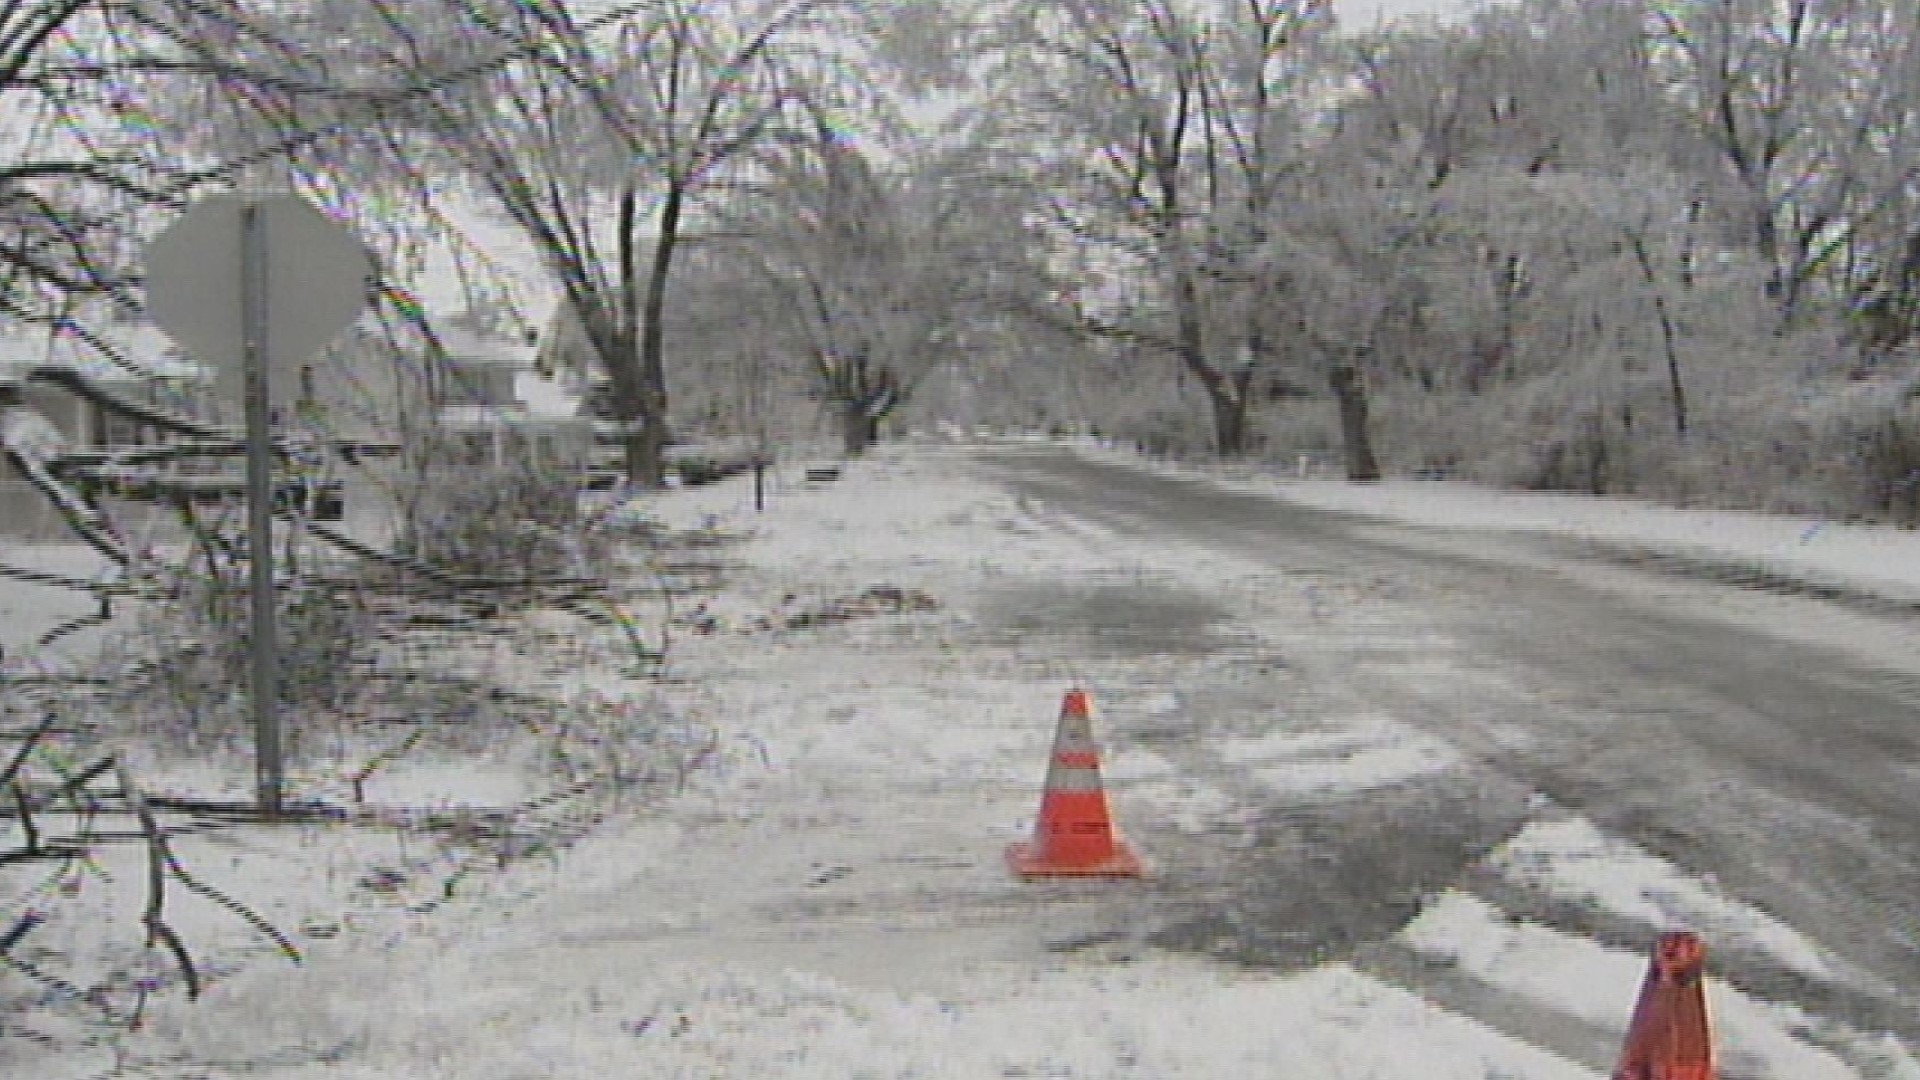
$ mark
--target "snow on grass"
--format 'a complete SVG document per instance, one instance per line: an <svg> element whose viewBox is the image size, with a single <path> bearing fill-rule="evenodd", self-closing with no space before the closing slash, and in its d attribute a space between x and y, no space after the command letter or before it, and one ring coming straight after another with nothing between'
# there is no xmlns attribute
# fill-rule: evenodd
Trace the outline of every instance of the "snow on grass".
<svg viewBox="0 0 1920 1080"><path fill-rule="evenodd" d="M1534 924L1513 922L1487 903L1458 892L1448 892L1426 908L1400 935L1408 945L1431 956L1455 962L1461 970L1500 988L1514 991L1575 1017L1624 1030L1648 963L1647 956L1620 952ZM1807 1080L1846 1080L1856 1074L1837 1058L1796 1038L1791 1031L1805 1025L1806 1017L1797 1009L1758 1002L1712 978L1712 949L1708 948L1707 1000L1720 1066L1727 1074L1792 1076Z"/></svg>
<svg viewBox="0 0 1920 1080"><path fill-rule="evenodd" d="M1670 508L1635 499L1510 493L1450 482L1439 485L1391 482L1375 493L1336 483L1311 481L1287 486L1287 497L1312 506L1400 518L1443 527L1544 533L1653 546L1771 566L1903 596L1920 598L1920 540L1910 531L1887 526L1835 523L1816 518Z"/></svg>
<svg viewBox="0 0 1920 1080"><path fill-rule="evenodd" d="M1533 822L1494 853L1489 862L1514 880L1544 889L1557 897L1594 903L1611 912L1655 926L1685 927L1700 933L1709 941L1740 942L1760 949L1795 970L1819 979L1834 979L1835 971L1821 948L1780 921L1715 891L1709 884L1686 875L1668 861L1644 851L1629 842L1607 835L1582 818Z"/></svg>
<svg viewBox="0 0 1920 1080"><path fill-rule="evenodd" d="M644 511L676 529L710 528L749 537L736 554L771 575L804 588L825 588L851 580L913 573L918 587L940 592L940 575L974 577L984 572L1082 572L1087 564L1086 534L1045 528L1034 516L1042 510L986 483L963 476L937 453L909 454L897 447L844 466L844 480L812 484L783 474L762 513L754 510L750 487L734 482L678 492L672 498L649 500Z"/></svg>
<svg viewBox="0 0 1920 1080"><path fill-rule="evenodd" d="M450 956L424 980L393 969L403 993L388 999L412 1021L402 1028L366 997L347 994L317 998L263 986L287 1060L301 1051L344 1059L275 1071L286 1078L395 1076L493 1078L641 1075L664 1079L754 1075L843 1080L858 1078L1119 1077L1213 1078L1222 1075L1480 1080L1491 1074L1542 1080L1588 1080L1593 1074L1336 966L1291 980L1225 973L1201 964L1169 961L1109 969L1061 968L1018 974L991 971L936 995L875 992L813 973L740 964L667 963L639 972L622 969L616 956L582 956L569 965L515 968L507 979L488 950L467 950L480 955ZM231 1030L199 1022L183 1033L192 1059L257 1060L268 1057Z"/></svg>
<svg viewBox="0 0 1920 1080"><path fill-rule="evenodd" d="M172 811L160 815L171 850L193 881L218 891L209 896L176 877L167 881L163 912L210 985L232 977L298 978L298 971L268 934L250 926L234 905L265 920L298 952L327 948L336 938L385 943L407 940L434 908L483 900L496 909L554 883L556 845L604 791L529 811L527 806L568 786L570 772L551 756L557 749L601 763L608 755L646 752L649 699L644 697L605 715L564 705L539 719L573 726L533 737L524 726L482 707L457 723L374 731L289 709L282 719L306 747L288 763L286 792L292 800L325 800L358 816L356 824L295 822L273 827L196 821ZM45 974L0 976L0 1012L72 1049L75 1069L107 1052L97 1008L132 1009L140 982L151 981L167 996L182 993L180 971L141 941L141 913L149 898L147 848L131 815L113 812L86 822L58 806L33 815L42 843L57 844L88 829L109 833L76 862L51 858L19 864L0 879L2 911L38 913L42 920L11 952ZM147 795L248 803L254 796L253 758L244 739L213 736L195 744L178 724L144 715L95 718L100 728L80 746L65 738L40 746L25 762L27 780L39 784L115 751ZM449 672L489 652L497 655L494 674L509 686L529 687L541 666L507 643L486 649L440 652L437 666ZM609 673L576 664L569 692L599 684L621 690ZM0 1075L10 1075L24 1044L0 1039ZM28 1055L26 1076L58 1075ZM418 827L425 814L439 815L434 829ZM9 823L8 842L19 845L19 826ZM262 1030L270 1030L279 1018L262 1017Z"/></svg>
<svg viewBox="0 0 1920 1080"><path fill-rule="evenodd" d="M1766 565L1902 597L1920 599L1920 535L1893 527L1833 522L1813 517L1673 508L1634 498L1504 491L1466 482L1383 481L1369 484L1262 477L1217 478L1201 468L1145 461L1134 454L1082 445L1081 454L1123 462L1184 479L1209 479L1229 490L1277 495L1301 505L1443 528L1548 534L1651 546Z"/></svg>
<svg viewBox="0 0 1920 1080"><path fill-rule="evenodd" d="M813 484L782 474L762 513L754 511L750 487L738 481L677 493L671 499L650 501L645 511L677 529L709 528L749 537L737 550L738 557L809 589L829 588L853 581L912 576L916 586L939 594L949 581L965 581L972 587L994 579L1056 579L1094 583L1193 583L1217 590L1223 581L1244 581L1264 570L1256 561L1224 555L1199 545L1151 545L1121 539L1110 529L1054 512L1042 501L1010 494L965 472L965 457L937 447L889 446L844 466L844 480Z"/></svg>
<svg viewBox="0 0 1920 1080"><path fill-rule="evenodd" d="M287 765L286 788L295 798L345 805L356 802L351 777L365 770L357 801L370 811L396 807L443 808L462 806L511 807L546 793L556 784L551 776L543 776L533 753L503 734L500 748L467 752L446 748L412 748L382 763L382 752L399 749L404 729L383 742L364 734L345 738L324 752ZM143 739L119 738L112 742L148 795L207 800L249 801L256 795L252 748L248 746L203 746L190 753Z"/></svg>
<svg viewBox="0 0 1920 1080"><path fill-rule="evenodd" d="M446 882L458 878L458 864L427 841L386 830L296 824L276 830L244 829L174 834L168 843L181 864L200 881L269 922L303 953L324 948L337 935L371 934L376 942L404 938L409 908L446 898ZM88 859L68 872L39 879L25 899L50 916L14 953L77 988L110 987L106 1001L121 1010L133 1007L135 980L154 978L168 1001L182 993L178 969L142 944L139 916L146 899L145 850L131 842L100 845ZM166 919L192 953L203 978L218 989L228 978L245 977L257 983L300 982L301 973L270 939L249 929L230 908L172 883L164 907ZM6 987L10 1011L27 1002L36 1006L19 1014L20 1023L80 1046L103 1037L87 1008L59 986L31 984L16 978ZM502 875L456 891L487 891L497 904L520 889L552 885L552 869L532 862L517 882ZM241 1014L226 1013L225 1024L272 1023L272 1013L250 1005ZM47 815L41 824L57 835L72 824L58 815ZM97 1056L82 1051L68 1060L76 1067ZM17 1075L57 1075L51 1060L44 1068ZM209 1007L179 1003L180 1007L204 1014ZM8 1055L0 1054L0 1074L8 1074Z"/></svg>
<svg viewBox="0 0 1920 1080"><path fill-rule="evenodd" d="M183 858L266 916L300 929L308 960L296 969L233 946L244 934L220 909L183 900L174 916L196 947L226 940L207 1001L155 1000L145 1030L118 1037L129 1061L197 1066L216 1077L269 1066L281 1077L918 1076L1208 1076L1259 1071L1314 1076L1585 1077L1581 1070L1341 968L1272 980L1196 962L1149 956L1118 967L1063 962L1043 948L1046 936L1079 933L1079 905L1009 879L1000 852L1031 829L1062 688L1045 665L1006 665L954 643L965 622L949 612L855 619L802 632L681 634L672 663L685 709L715 726L722 754L659 814L628 819L569 848L436 893L451 871L397 833L302 827L279 834L239 829L180 840ZM742 565L725 601L741 617L799 591L822 597L888 580L954 604L997 573L1041 580L1114 578L1147 561L1110 537L1034 524L1047 512L960 476L939 460L888 460L857 463L841 484L779 491L764 516L744 504L738 483L648 501L673 524L749 534L718 554ZM1234 810L1229 800L1138 746L1114 748L1114 800L1122 819L1149 809L1202 829ZM367 787L370 798L490 801L509 783L486 762L425 756ZM106 1048L34 1066L44 1078L99 1072ZM85 904L119 903L118 926L138 894L89 886ZM110 853L117 879L138 881L131 847ZM1147 692L1138 703L1150 713L1178 707Z"/></svg>
<svg viewBox="0 0 1920 1080"><path fill-rule="evenodd" d="M73 589L0 578L0 648L4 648L9 669L17 669L32 659L43 663L61 664L97 651L103 633L96 628L83 631L61 640L48 649L34 649L34 642L47 632L68 621L98 612L97 598ZM0 563L22 569L105 583L117 577L117 569L103 556L83 543L14 543L0 543Z"/></svg>
<svg viewBox="0 0 1920 1080"><path fill-rule="evenodd" d="M833 785L934 783L983 791L993 777L1019 762L1043 767L1051 721L1033 685L921 677L916 685L847 686L842 673L828 672L816 682L801 675L777 677L810 657L759 658L761 677L721 687L724 704L714 721L721 731L751 744L767 766L788 777L817 777ZM1008 776L1010 787L1027 787L1026 768ZM876 662L868 670L883 679L887 669Z"/></svg>
<svg viewBox="0 0 1920 1080"><path fill-rule="evenodd" d="M445 808L464 807L507 807L517 805L540 793L529 789L529 768L484 756L433 754L405 760L399 767L375 773L363 783L364 801L369 809L409 807Z"/></svg>

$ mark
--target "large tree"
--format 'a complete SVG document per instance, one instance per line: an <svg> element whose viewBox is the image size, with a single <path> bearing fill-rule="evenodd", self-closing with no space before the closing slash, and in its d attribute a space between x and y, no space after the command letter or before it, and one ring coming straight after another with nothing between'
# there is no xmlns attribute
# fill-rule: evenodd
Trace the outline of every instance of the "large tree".
<svg viewBox="0 0 1920 1080"><path fill-rule="evenodd" d="M1248 417L1256 371L1273 360L1275 334L1284 317L1268 302L1271 284L1256 255L1269 243L1279 184L1301 162L1302 132L1320 76L1319 44L1332 24L1326 5L1308 0L1054 0L997 13L1006 25L994 41L997 119L984 132L989 143L1025 148L1023 167L1035 189L1064 279L1052 293L1054 313L1085 332L1119 338L1171 359L1207 393L1217 452L1231 456L1247 449Z"/></svg>
<svg viewBox="0 0 1920 1080"><path fill-rule="evenodd" d="M1595 265L1655 298L1676 395L1680 395L1673 315L1657 265L1671 246L1682 283L1701 246L1712 246L1702 227L1702 195L1685 154L1684 116L1660 96L1636 14L1625 5L1604 3L1574 7L1547 1L1489 11L1460 27L1383 34L1358 42L1360 80L1339 111L1338 135L1322 158L1338 192L1321 205L1346 208L1346 226L1369 235L1352 248L1370 259L1389 258L1397 286L1382 278L1378 287L1401 296L1388 368L1430 391L1459 387L1477 394L1538 370L1543 354L1565 356L1571 341L1545 346L1543 328L1568 311L1565 283L1577 277L1593 288Z"/></svg>
<svg viewBox="0 0 1920 1080"><path fill-rule="evenodd" d="M1613 434L1635 441L1663 427L1682 437L1697 428L1702 397L1739 381L1722 357L1738 356L1757 369L1759 357L1789 345L1764 341L1782 265L1756 243L1747 191L1679 85L1661 21L1639 0L1585 3L1531 0L1487 11L1460 27L1381 34L1359 42L1360 78L1338 112L1338 133L1317 161L1328 167L1325 190L1311 198L1324 233L1352 235L1337 263L1364 276L1391 310L1374 369L1407 393L1433 396L1433 409L1477 411L1487 396L1486 416L1557 426L1606 423Z"/></svg>
<svg viewBox="0 0 1920 1080"><path fill-rule="evenodd" d="M814 394L837 418L847 453L858 454L878 439L882 423L902 407L930 374L957 358L990 314L996 283L986 268L1003 241L974 191L934 153L909 162L890 161L883 144L823 117L815 143L790 159L764 190L752 192L729 220L739 228L734 250L767 284L804 352Z"/></svg>
<svg viewBox="0 0 1920 1080"><path fill-rule="evenodd" d="M397 328L426 329L417 306L397 282L429 236L458 240L442 221L437 229L421 145L407 142L407 119L423 96L406 66L383 54L381 39L343 29L367 12L354 0L294 11L197 0L14 0L0 5L0 116L7 142L0 159L0 318L49 323L115 360L111 336L93 333L103 319L138 315L144 242L201 191L254 185L294 189L357 227L391 271L379 313ZM496 49L461 66L450 56L441 81L457 81L496 68L513 53Z"/></svg>
<svg viewBox="0 0 1920 1080"><path fill-rule="evenodd" d="M1912 206L1915 181L1920 178L1920 117L1911 106L1920 86L1920 7L1911 0L1686 0L1643 7L1655 28L1650 41L1667 89L1687 110L1696 136L1716 160L1720 202L1768 270L1764 289L1777 306L1783 328L1801 319L1809 301L1848 299L1845 264L1863 244L1887 244L1857 267L1869 277L1900 262L1906 231L1899 223Z"/></svg>
<svg viewBox="0 0 1920 1080"><path fill-rule="evenodd" d="M863 40L876 13L837 0L737 0L721 4L665 0L580 21L564 2L506 6L492 14L448 2L437 21L421 27L415 5L402 10L393 0L369 0L420 58L415 69L427 93L421 115L453 155L536 247L591 348L591 360L611 382L610 404L624 434L627 473L634 482L657 485L663 477L668 405L666 324L676 256L698 230L709 202L763 172L763 154L813 137L812 117L823 107L869 107L869 88L847 56ZM530 54L485 77L442 86L432 79L434 46L451 36L527 45Z"/></svg>
<svg viewBox="0 0 1920 1080"><path fill-rule="evenodd" d="M130 310L138 304L140 240L158 216L182 206L197 186L233 177L245 163L223 158L192 160L180 156L155 118L165 93L184 88L239 96L272 79L294 77L301 58L290 50L261 65L244 56L197 58L181 55L178 45L192 14L167 0L111 4L102 0L6 0L0 3L0 222L0 319L58 323L84 332L74 312L107 306ZM258 22L242 8L213 3L237 41L258 37Z"/></svg>

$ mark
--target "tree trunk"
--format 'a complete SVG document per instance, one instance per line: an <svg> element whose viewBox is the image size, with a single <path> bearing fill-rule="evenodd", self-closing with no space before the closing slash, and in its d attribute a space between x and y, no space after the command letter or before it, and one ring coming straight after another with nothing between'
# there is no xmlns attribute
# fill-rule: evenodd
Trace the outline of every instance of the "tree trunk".
<svg viewBox="0 0 1920 1080"><path fill-rule="evenodd" d="M856 403L846 403L841 412L843 449L847 457L858 457L878 441L878 421L863 404Z"/></svg>
<svg viewBox="0 0 1920 1080"><path fill-rule="evenodd" d="M1381 480L1381 472L1372 446L1369 425L1369 406L1364 386L1358 370L1350 364L1340 364L1330 372L1329 382L1338 404L1345 453L1347 480L1358 482L1371 482Z"/></svg>
<svg viewBox="0 0 1920 1080"><path fill-rule="evenodd" d="M583 318L590 343L600 357L612 384L606 411L595 414L619 427L632 429L644 423L644 406L633 359L637 353L636 336L630 324L622 324L623 316L610 313L597 303L583 308L588 314ZM625 434L618 438L623 451L622 468L629 483L641 483L646 475L644 447L636 458L637 434Z"/></svg>
<svg viewBox="0 0 1920 1080"><path fill-rule="evenodd" d="M1251 386L1251 372L1245 380L1228 377L1207 360L1205 332L1199 293L1191 274L1181 272L1175 283L1178 318L1178 355L1183 368L1199 382L1207 396L1214 416L1214 445L1217 456L1224 458L1240 456L1246 449L1247 388Z"/></svg>
<svg viewBox="0 0 1920 1080"><path fill-rule="evenodd" d="M649 449L646 434L657 427L646 406L647 396L639 384L638 373L630 366L619 364L614 372L612 402L613 422L626 430L619 438L622 451L622 468L629 484L658 487L662 480L663 469L656 467L657 453ZM636 335L628 328L614 333L607 355L632 356L635 352Z"/></svg>
<svg viewBox="0 0 1920 1080"><path fill-rule="evenodd" d="M621 440L623 469L628 483L636 486L656 488L665 485L664 454L651 445L643 430L624 435Z"/></svg>
<svg viewBox="0 0 1920 1080"><path fill-rule="evenodd" d="M664 313L668 283L682 218L686 193L681 184L669 185L659 219L658 234L646 284L645 309L639 336L639 418L644 427L628 439L626 452L629 480L650 487L660 487L664 481L668 398L664 372Z"/></svg>
<svg viewBox="0 0 1920 1080"><path fill-rule="evenodd" d="M1677 346L1677 329L1664 293L1660 288L1650 255L1646 248L1643 237L1638 234L1629 234L1630 242L1654 305L1665 356L1676 435L1683 438L1688 434L1689 416L1685 389Z"/></svg>
<svg viewBox="0 0 1920 1080"><path fill-rule="evenodd" d="M1234 393L1224 384L1208 384L1207 391L1213 414L1215 433L1215 447L1217 456L1223 458L1239 457L1246 453L1248 446L1248 396L1244 393Z"/></svg>
<svg viewBox="0 0 1920 1080"><path fill-rule="evenodd" d="M629 484L656 487L664 480L664 467L650 451L642 432L655 424L647 412L643 381L645 366L638 329L645 316L642 299L637 241L639 191L631 183L623 189L618 206L619 312L608 345L602 353L613 387L613 420L629 430L621 438L623 471Z"/></svg>
<svg viewBox="0 0 1920 1080"><path fill-rule="evenodd" d="M1676 435L1685 439L1689 430L1689 413L1686 393L1676 343L1676 330L1663 296L1656 294L1655 298L1667 366L1669 389Z"/></svg>

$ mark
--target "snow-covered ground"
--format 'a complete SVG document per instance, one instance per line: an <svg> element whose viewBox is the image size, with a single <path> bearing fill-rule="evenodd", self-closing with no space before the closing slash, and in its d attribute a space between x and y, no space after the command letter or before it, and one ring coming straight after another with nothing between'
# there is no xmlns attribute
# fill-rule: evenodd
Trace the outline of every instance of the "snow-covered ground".
<svg viewBox="0 0 1920 1080"><path fill-rule="evenodd" d="M103 1075L389 1078L749 1077L1372 1077L1573 1079L1597 1074L1503 1032L1497 1020L1460 1016L1343 964L1271 975L1170 954L1049 949L1080 926L1079 913L1135 886L1123 883L1064 890L1009 881L1001 849L1030 829L1061 691L1089 683L1097 710L1123 692L1134 710L1158 708L1145 674L1128 686L1035 642L984 648L970 598L990 584L1115 580L1149 568L1200 585L1259 572L1215 552L1153 549L1019 500L970 477L963 451L922 444L886 447L834 485L785 481L757 514L744 481L663 495L649 513L746 537L718 553L735 567L719 593L681 609L668 679L650 686L596 659L619 652L604 630L550 620L543 628L566 659L508 644L485 658L492 678L664 702L716 731L712 764L677 795L617 813L578 844L465 877L453 891L404 834L323 826L222 830L178 841L188 867L289 930L305 957L297 967L277 957L228 913L189 894L169 914L214 976L202 1002L155 996L137 1033L58 1028L53 1045L0 1037L0 1070L34 1080ZM1571 818L1530 824L1490 860L1498 873L1654 926L1683 926L1767 952L1798 971L1828 970L1818 945L1674 866ZM1448 893L1400 933L1405 946L1567 1016L1623 1031L1646 958L1508 918L1477 897ZM1450 766L1452 755L1379 717L1356 717L1347 731L1255 735L1225 743L1222 756L1272 791L1360 790ZM1192 775L1147 748L1111 740L1106 773L1120 822L1172 821L1184 831L1220 828L1234 801L1212 777ZM1710 983L1723 1058L1741 1077L1839 1080L1856 1072L1791 1034L1803 1018ZM527 763L451 751L395 761L372 801L499 804L525 796ZM68 920L35 944L71 957L93 956L103 927L136 945L140 866L112 854L79 888L89 911L119 910L121 920ZM1491 523L1502 496L1413 490L1286 484L1287 494L1359 510L1453 516L1451 524ZM244 771L147 756L148 783L244 789ZM1534 527L1598 527L1574 499L1535 505ZM1746 516L1672 515L1694 537L1736 537ZM0 877L8 898L39 887L37 879ZM1920 1076L1890 1053L1887 1076ZM1650 528L1667 515L1632 510Z"/></svg>

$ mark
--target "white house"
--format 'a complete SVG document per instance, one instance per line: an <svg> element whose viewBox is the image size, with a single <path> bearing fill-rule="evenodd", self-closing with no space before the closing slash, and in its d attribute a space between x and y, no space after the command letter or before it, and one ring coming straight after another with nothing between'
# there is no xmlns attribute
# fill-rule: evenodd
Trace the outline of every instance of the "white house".
<svg viewBox="0 0 1920 1080"><path fill-rule="evenodd" d="M497 467L524 455L538 463L555 467L584 468L593 445L592 421L580 411L580 399L556 379L544 376L535 369L538 341L479 334L455 328L439 332L448 353L446 401L439 414L440 428L461 438L476 461Z"/></svg>
<svg viewBox="0 0 1920 1080"><path fill-rule="evenodd" d="M176 416L203 421L212 418L211 377L204 369L185 358L163 332L148 324L103 322L88 327L131 364L148 374L134 374L104 359L77 337L42 326L0 325L0 385L16 389L23 404L45 417L76 448L90 449L154 444L165 440L161 434L61 387L25 380L32 370L51 367L72 370L108 395ZM0 455L0 537L48 539L67 535L56 509ZM150 515L130 506L124 511L143 520Z"/></svg>
<svg viewBox="0 0 1920 1080"><path fill-rule="evenodd" d="M581 414L579 396L567 389L565 373L541 374L538 363L543 339L556 337L558 294L534 250L517 228L501 220L487 199L453 183L436 194L436 207L458 233L467 251L457 258L443 236L423 245L405 283L427 315L447 355L444 403L437 416L441 430L457 434L478 461L499 466L524 454L555 465L583 464L592 446L592 422Z"/></svg>
<svg viewBox="0 0 1920 1080"><path fill-rule="evenodd" d="M26 398L78 445L93 447L151 442L152 433L138 431L138 425L62 389L25 383L26 376L37 367L71 369L110 395L198 419L207 418L212 379L205 369L185 357L159 328L143 323L106 323L87 327L142 373L137 375L105 359L79 338L44 327L0 323L0 385L20 386Z"/></svg>

